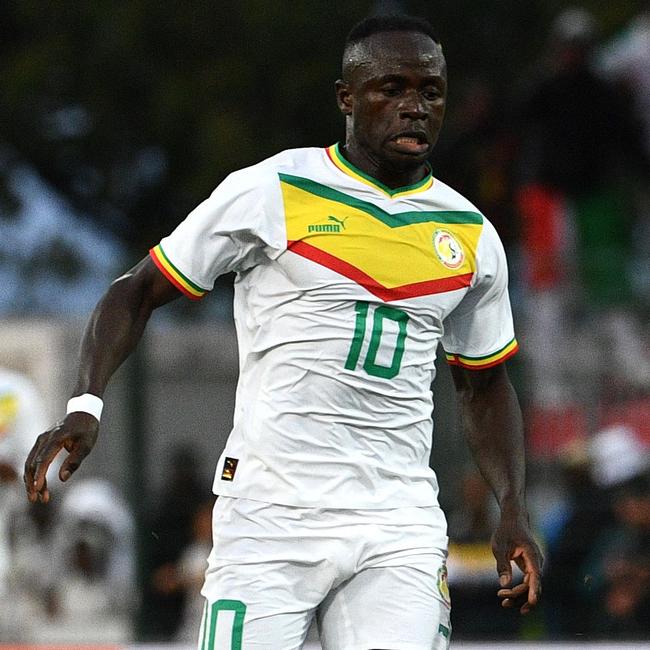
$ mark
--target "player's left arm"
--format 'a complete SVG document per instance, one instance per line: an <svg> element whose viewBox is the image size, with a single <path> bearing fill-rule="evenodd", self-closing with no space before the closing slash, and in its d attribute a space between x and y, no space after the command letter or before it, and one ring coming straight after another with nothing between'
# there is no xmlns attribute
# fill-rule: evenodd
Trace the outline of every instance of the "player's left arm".
<svg viewBox="0 0 650 650"><path fill-rule="evenodd" d="M516 394L508 376L505 365L501 363L491 368L476 370L455 366L450 366L459 402L462 425L470 448L480 471L491 487L497 499L501 512L500 521L492 539L492 547L496 560L500 586L498 593L504 607L519 607L522 614L526 614L537 604L541 594L541 580L542 554L532 536L525 500L525 459L522 415ZM524 580L520 585L511 586L513 560L523 572Z"/></svg>

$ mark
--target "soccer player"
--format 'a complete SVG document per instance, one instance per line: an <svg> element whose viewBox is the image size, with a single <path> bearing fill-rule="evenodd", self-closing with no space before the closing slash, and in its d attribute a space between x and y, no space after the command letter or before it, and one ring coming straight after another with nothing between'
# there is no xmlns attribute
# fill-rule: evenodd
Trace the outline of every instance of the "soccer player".
<svg viewBox="0 0 650 650"><path fill-rule="evenodd" d="M65 482L96 443L103 392L111 375L137 343L153 310L183 294L196 301L209 291L218 275L235 270L235 321L239 338L240 372L233 428L215 475L214 543L203 589L207 604L201 625L200 648L299 650L315 614L325 650L420 650L448 647L451 626L446 567L446 523L437 501L437 479L428 465L432 434L432 385L437 344L442 341L452 370L470 446L502 509L493 544L503 605L529 612L539 598L541 555L531 535L524 498L524 456L520 410L503 362L517 350L507 290L506 259L495 229L472 204L433 176L427 161L441 128L446 103L446 64L440 44L426 20L396 16L368 18L353 29L344 47L342 79L336 82L337 103L346 120L345 142L330 147L289 150L231 175L137 266L114 282L93 312L83 340L78 381L63 422L39 437L26 463L25 481L30 500L49 499L44 470L63 447L69 452L59 472ZM524 571L523 583L512 586L512 561Z"/></svg>

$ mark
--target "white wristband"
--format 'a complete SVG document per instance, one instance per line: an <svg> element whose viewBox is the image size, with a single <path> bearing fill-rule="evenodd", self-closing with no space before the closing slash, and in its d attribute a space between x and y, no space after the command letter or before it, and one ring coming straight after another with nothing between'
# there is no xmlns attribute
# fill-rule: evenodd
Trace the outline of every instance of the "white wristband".
<svg viewBox="0 0 650 650"><path fill-rule="evenodd" d="M71 398L67 404L66 415L75 412L82 412L90 414L100 421L103 408L103 401L98 397L89 393L85 393L85 394Z"/></svg>

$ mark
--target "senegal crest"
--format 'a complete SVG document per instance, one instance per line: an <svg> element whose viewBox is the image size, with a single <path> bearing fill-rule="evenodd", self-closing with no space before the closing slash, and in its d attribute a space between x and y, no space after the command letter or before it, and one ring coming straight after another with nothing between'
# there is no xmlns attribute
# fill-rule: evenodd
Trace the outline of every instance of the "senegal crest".
<svg viewBox="0 0 650 650"><path fill-rule="evenodd" d="M451 602L448 581L448 573L447 568L444 562L443 565L438 569L437 580L437 585L440 595L445 603L450 604Z"/></svg>
<svg viewBox="0 0 650 650"><path fill-rule="evenodd" d="M433 233L433 247L439 259L444 266L450 269L457 269L463 264L465 257L462 246L454 236L446 230L438 229Z"/></svg>

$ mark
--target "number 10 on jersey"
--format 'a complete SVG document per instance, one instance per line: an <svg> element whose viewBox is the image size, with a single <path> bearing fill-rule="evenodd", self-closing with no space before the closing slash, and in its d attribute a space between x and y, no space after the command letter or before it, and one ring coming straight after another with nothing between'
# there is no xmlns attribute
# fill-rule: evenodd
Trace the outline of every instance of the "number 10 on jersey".
<svg viewBox="0 0 650 650"><path fill-rule="evenodd" d="M370 375L387 379L393 378L399 373L404 352L404 348L407 331L408 314L400 310L384 305L375 308L372 315L372 328L366 354L362 366L364 371ZM366 326L369 319L370 303L363 301L358 301L355 305L356 317L354 334L345 365L347 370L356 370L366 335ZM384 331L384 324L386 320L394 321L398 327L398 332L394 344L390 365L379 365L376 360L381 344Z"/></svg>

